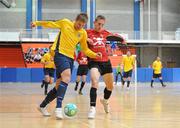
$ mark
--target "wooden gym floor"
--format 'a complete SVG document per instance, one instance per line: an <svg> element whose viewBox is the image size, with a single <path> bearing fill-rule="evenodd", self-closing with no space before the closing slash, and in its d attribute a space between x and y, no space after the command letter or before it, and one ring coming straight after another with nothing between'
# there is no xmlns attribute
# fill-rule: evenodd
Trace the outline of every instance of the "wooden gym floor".
<svg viewBox="0 0 180 128"><path fill-rule="evenodd" d="M180 85L177 83L169 83L167 87L163 88L157 83L155 83L155 88L151 89L148 84L138 84L137 93L137 97L135 94L134 87L131 87L130 92L123 88L123 91L119 85L115 86L110 102L111 110L110 114L105 114L102 106L99 101L99 98L103 96L103 91L104 87L102 82L98 92L97 107L97 111L96 118L92 120L87 119L87 115L89 108L89 90L90 86L87 83L83 91L85 95L81 96L73 91L74 85L70 84L67 91L66 96L64 100L64 104L69 103L75 103L78 108L78 112L76 117L72 119L65 118L64 120L56 120L53 114L51 117L43 117L37 109L38 104L41 102L44 97L43 93L43 89L40 88L40 84L26 83L0 83L0 128L81 128L145 128L180 128ZM48 110L53 113L55 106L55 102L53 102L48 106ZM52 88L53 86L49 87Z"/></svg>

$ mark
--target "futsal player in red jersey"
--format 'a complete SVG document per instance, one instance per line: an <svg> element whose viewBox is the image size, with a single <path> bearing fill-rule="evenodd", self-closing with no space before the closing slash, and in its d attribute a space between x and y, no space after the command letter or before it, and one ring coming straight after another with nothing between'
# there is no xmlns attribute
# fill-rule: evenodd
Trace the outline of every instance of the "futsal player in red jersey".
<svg viewBox="0 0 180 128"><path fill-rule="evenodd" d="M82 79L81 86L79 90L79 94L82 95L83 95L82 90L84 86L86 81L86 77L88 72L88 64L87 66L88 62L87 57L84 53L80 51L78 54L77 59L76 59L79 64L77 71L76 85L75 86L74 90L77 91L79 83L82 77Z"/></svg>
<svg viewBox="0 0 180 128"><path fill-rule="evenodd" d="M97 92L99 81L100 76L102 76L106 86L104 90L104 99L103 97L100 101L104 107L105 112L108 113L109 113L109 105L108 101L111 95L113 88L113 83L114 81L113 76L113 72L111 63L108 57L108 53L106 51L106 38L107 36L112 34L103 28L105 21L106 20L104 16L100 15L98 16L97 16L94 22L94 29L92 29L86 30L88 35L88 46L94 53L101 52L102 54L102 58L98 59L93 59L89 58L88 66L90 70L91 81L90 98L90 110L88 114L88 118L92 119L95 118L96 112L96 106Z"/></svg>

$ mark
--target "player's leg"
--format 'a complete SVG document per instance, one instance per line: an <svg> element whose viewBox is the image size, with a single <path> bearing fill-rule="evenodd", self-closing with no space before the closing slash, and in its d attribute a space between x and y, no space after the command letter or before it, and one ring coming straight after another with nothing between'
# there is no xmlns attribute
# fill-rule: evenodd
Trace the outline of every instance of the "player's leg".
<svg viewBox="0 0 180 128"><path fill-rule="evenodd" d="M113 88L113 84L114 80L113 77L113 73L107 73L103 75L103 79L105 83L106 86L104 90L104 98L100 100L104 107L105 112L108 113L109 113L109 105L108 101L112 93Z"/></svg>
<svg viewBox="0 0 180 128"><path fill-rule="evenodd" d="M81 86L79 92L80 96L81 95L83 94L82 91L82 90L86 82L86 78L88 71L88 66L86 65L83 66L82 75L81 73L82 77L82 81Z"/></svg>
<svg viewBox="0 0 180 128"><path fill-rule="evenodd" d="M44 79L43 79L41 84L41 88L43 88L46 83L46 81L45 81L47 74L48 76L48 72L47 68L45 68L43 69L44 75Z"/></svg>
<svg viewBox="0 0 180 128"><path fill-rule="evenodd" d="M60 78L56 80L56 85L53 89L49 91L47 95L40 105L39 108L40 112L44 115L42 116L50 116L50 115L46 108L48 104L54 100L57 96L57 89L60 83L61 79L62 78Z"/></svg>
<svg viewBox="0 0 180 128"><path fill-rule="evenodd" d="M131 88L130 87L130 85L132 74L132 70L128 71L128 76L127 80L128 78L127 85L127 89Z"/></svg>
<svg viewBox="0 0 180 128"><path fill-rule="evenodd" d="M61 78L61 81L57 89L57 99L56 108L55 112L57 119L61 119L63 118L62 105L63 100L68 86L69 81L70 83L72 68L73 70L73 64L74 60L61 54L60 53L58 57L60 58L58 60L60 61L56 62L55 60L55 64L58 65L55 67L59 67L56 69L59 69L59 74ZM57 63L59 64L56 64Z"/></svg>
<svg viewBox="0 0 180 128"><path fill-rule="evenodd" d="M104 89L104 95L103 99L102 99L99 101L103 104L105 112L108 113L109 111L109 105L108 101L111 95L113 88L113 84L114 80L112 66L110 61L102 63L101 67L100 65L101 74L105 83L106 87Z"/></svg>
<svg viewBox="0 0 180 128"><path fill-rule="evenodd" d="M44 91L44 95L47 95L48 88L49 80L50 82L50 77L51 76L47 75L46 74L45 79Z"/></svg>
<svg viewBox="0 0 180 128"><path fill-rule="evenodd" d="M42 81L41 86L41 88L43 88L45 84L45 79L44 81L45 77Z"/></svg>
<svg viewBox="0 0 180 128"><path fill-rule="evenodd" d="M77 74L76 83L74 90L77 91L79 83L81 79L81 75L82 77L81 72L81 66L79 65L77 70Z"/></svg>
<svg viewBox="0 0 180 128"><path fill-rule="evenodd" d="M163 82L162 76L163 75L159 74L159 79L161 83L162 87L166 87L166 86Z"/></svg>
<svg viewBox="0 0 180 128"><path fill-rule="evenodd" d="M76 83L74 90L77 91L79 83L81 79L81 77L82 76L78 75L77 74Z"/></svg>
<svg viewBox="0 0 180 128"><path fill-rule="evenodd" d="M97 89L98 87L100 74L98 68L94 67L90 69L91 82L92 86L91 84L90 95L90 110L88 114L88 118L92 119L95 118L96 111L95 107L96 107L97 91Z"/></svg>
<svg viewBox="0 0 180 128"><path fill-rule="evenodd" d="M125 83L128 76L127 72L123 72L123 78L122 76L123 79L122 84L122 88L123 88Z"/></svg>
<svg viewBox="0 0 180 128"><path fill-rule="evenodd" d="M50 69L49 76L49 84L53 84L54 80L54 72L55 70L54 69ZM49 85L45 86L45 95L47 95L48 90L48 86Z"/></svg>
<svg viewBox="0 0 180 128"><path fill-rule="evenodd" d="M79 94L82 95L83 95L82 90L86 82L86 75L82 75L82 79L81 86L79 90Z"/></svg>
<svg viewBox="0 0 180 128"><path fill-rule="evenodd" d="M153 85L153 84L155 77L156 79L156 75L153 71L153 74L151 82L151 88L155 87Z"/></svg>

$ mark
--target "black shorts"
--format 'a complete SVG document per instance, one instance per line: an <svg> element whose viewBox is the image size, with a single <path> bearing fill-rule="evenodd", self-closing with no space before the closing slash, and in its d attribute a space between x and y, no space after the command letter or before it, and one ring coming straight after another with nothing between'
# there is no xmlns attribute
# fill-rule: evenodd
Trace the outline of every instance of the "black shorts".
<svg viewBox="0 0 180 128"><path fill-rule="evenodd" d="M103 62L89 61L88 63L88 67L89 69L93 68L97 68L99 71L101 75L103 75L107 73L112 73L112 66L110 60L106 61L108 62Z"/></svg>
<svg viewBox="0 0 180 128"><path fill-rule="evenodd" d="M44 75L49 75L49 76L54 78L54 75L55 69L51 68L44 68Z"/></svg>
<svg viewBox="0 0 180 128"><path fill-rule="evenodd" d="M155 74L153 71L153 78L157 78L162 77L162 76L161 72L160 74Z"/></svg>
<svg viewBox="0 0 180 128"><path fill-rule="evenodd" d="M87 75L88 71L88 65L79 65L77 71L77 75L82 76L83 75Z"/></svg>
<svg viewBox="0 0 180 128"><path fill-rule="evenodd" d="M132 70L130 70L126 72L123 72L123 78L133 77L132 76Z"/></svg>

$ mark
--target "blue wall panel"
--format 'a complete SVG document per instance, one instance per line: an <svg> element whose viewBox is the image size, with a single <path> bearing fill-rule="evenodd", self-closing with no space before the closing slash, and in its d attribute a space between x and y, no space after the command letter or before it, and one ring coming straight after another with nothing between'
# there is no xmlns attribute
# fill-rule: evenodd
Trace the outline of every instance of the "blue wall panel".
<svg viewBox="0 0 180 128"><path fill-rule="evenodd" d="M178 68L173 68L173 82L180 82L180 69Z"/></svg>
<svg viewBox="0 0 180 128"><path fill-rule="evenodd" d="M1 81L4 82L16 82L16 68L2 68L1 71Z"/></svg>
<svg viewBox="0 0 180 128"><path fill-rule="evenodd" d="M41 68L32 68L31 71L31 82L41 82L44 77L43 69Z"/></svg>
<svg viewBox="0 0 180 128"><path fill-rule="evenodd" d="M145 82L145 77L146 79L145 74L145 68L138 68L137 71L137 81L141 82Z"/></svg>
<svg viewBox="0 0 180 128"><path fill-rule="evenodd" d="M153 70L150 68L145 68L145 81L147 82L151 82L152 77L153 73Z"/></svg>
<svg viewBox="0 0 180 128"><path fill-rule="evenodd" d="M173 80L173 69L171 68L164 68L162 71L162 75L164 83L165 82L172 82Z"/></svg>
<svg viewBox="0 0 180 128"><path fill-rule="evenodd" d="M16 71L16 82L30 82L31 80L31 68L17 68Z"/></svg>
<svg viewBox="0 0 180 128"><path fill-rule="evenodd" d="M27 68L0 68L0 82L41 82L44 76L43 71L43 69L39 68L31 68L33 69ZM180 68L166 68L162 70L163 81L168 82L180 82ZM137 71L137 76L138 82L150 82L152 77L152 73L153 73L152 69L148 68L138 68ZM71 81L71 82L75 82L76 80L76 75L77 69L74 69L72 74ZM90 82L90 75L88 72L87 81L88 82ZM116 69L113 69L114 76L115 78L116 70ZM102 81L102 77L100 77L100 81ZM159 80L158 79L154 80L159 82ZM120 78L119 79L120 81Z"/></svg>
<svg viewBox="0 0 180 128"><path fill-rule="evenodd" d="M1 67L0 69L0 83L1 81Z"/></svg>

